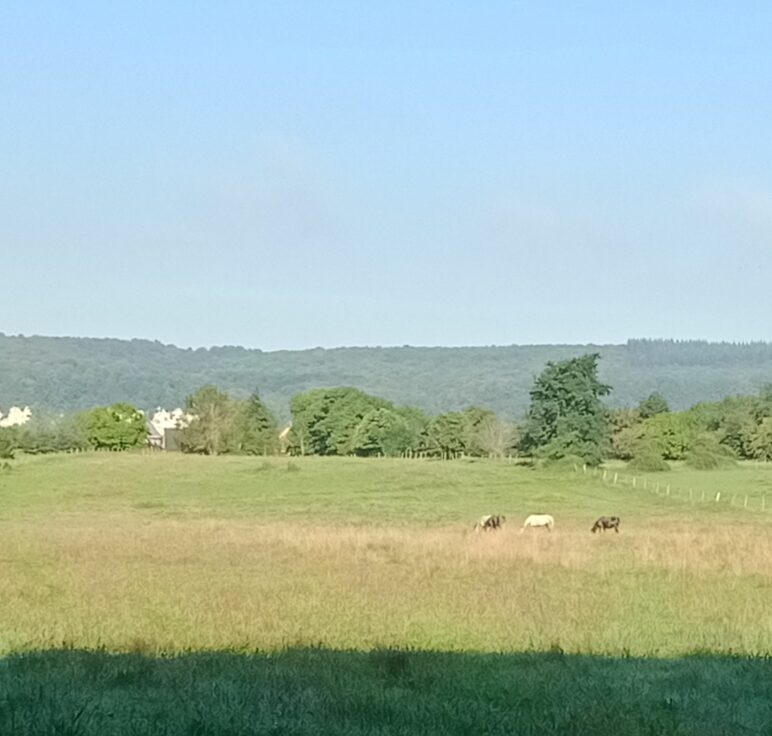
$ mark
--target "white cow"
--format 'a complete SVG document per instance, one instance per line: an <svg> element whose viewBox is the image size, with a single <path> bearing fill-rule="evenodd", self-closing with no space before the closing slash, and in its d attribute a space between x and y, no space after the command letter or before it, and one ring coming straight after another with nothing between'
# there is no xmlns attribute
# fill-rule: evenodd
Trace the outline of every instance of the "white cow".
<svg viewBox="0 0 772 736"><path fill-rule="evenodd" d="M526 518L520 533L522 533L528 527L546 527L547 530L551 532L555 522L553 516L546 514L532 514Z"/></svg>

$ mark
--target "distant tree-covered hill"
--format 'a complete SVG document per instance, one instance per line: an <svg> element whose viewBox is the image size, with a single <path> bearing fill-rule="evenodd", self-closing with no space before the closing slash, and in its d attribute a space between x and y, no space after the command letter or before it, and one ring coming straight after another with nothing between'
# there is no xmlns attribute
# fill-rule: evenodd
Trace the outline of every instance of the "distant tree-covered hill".
<svg viewBox="0 0 772 736"><path fill-rule="evenodd" d="M610 406L634 405L654 391L661 393L673 409L682 409L704 400L716 400L731 395L753 393L772 380L772 343L710 343L702 341L632 340L623 345L546 345L452 348L433 347L347 348L265 352L237 347L186 349L145 340L7 336L0 333L0 411L12 405L28 405L39 411L71 411L124 401L143 409L180 406L187 395L208 382L242 399L256 390L283 421L289 417L288 400L298 392L317 387L351 386L402 405L412 405L430 413L458 410L474 405L490 408L506 417L517 419L525 415L534 379L548 361L562 360L589 352L601 353L599 378L614 387L607 401Z"/></svg>

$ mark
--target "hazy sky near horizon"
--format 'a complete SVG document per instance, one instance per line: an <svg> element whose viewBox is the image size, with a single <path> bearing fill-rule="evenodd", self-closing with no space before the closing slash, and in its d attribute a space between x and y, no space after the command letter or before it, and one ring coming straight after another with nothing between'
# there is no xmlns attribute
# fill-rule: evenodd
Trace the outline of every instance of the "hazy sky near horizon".
<svg viewBox="0 0 772 736"><path fill-rule="evenodd" d="M772 6L768 3L370 2L11 2L0 5L0 241L2 248L0 331L7 333L149 338L184 346L236 344L269 350L352 345L453 345L620 342L632 336L772 341Z"/></svg>

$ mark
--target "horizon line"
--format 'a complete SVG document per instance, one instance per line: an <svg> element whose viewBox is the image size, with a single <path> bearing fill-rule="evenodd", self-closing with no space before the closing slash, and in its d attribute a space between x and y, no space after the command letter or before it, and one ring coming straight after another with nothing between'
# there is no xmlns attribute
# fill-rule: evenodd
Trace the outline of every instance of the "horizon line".
<svg viewBox="0 0 772 736"><path fill-rule="evenodd" d="M19 339L83 340L94 341L140 342L154 344L186 351L206 351L232 349L265 353L296 352L307 352L323 350L384 350L407 349L459 349L504 348L520 347L524 348L545 347L595 347L599 348L624 347L636 342L669 343L681 344L698 343L709 345L729 345L736 346L769 345L772 341L762 339L754 340L716 340L696 337L686 338L662 337L629 337L623 342L585 342L499 343L446 345L440 344L362 344L323 346L319 345L300 348L279 348L267 349L234 344L184 345L163 341L157 338L139 337L125 337L82 335L55 335L34 333L30 334L17 333L11 335L0 330L0 338Z"/></svg>

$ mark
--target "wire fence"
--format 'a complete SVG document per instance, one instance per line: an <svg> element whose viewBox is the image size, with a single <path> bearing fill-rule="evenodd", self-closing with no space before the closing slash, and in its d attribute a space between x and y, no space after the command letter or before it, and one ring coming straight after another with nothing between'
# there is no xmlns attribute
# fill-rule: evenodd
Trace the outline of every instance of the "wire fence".
<svg viewBox="0 0 772 736"><path fill-rule="evenodd" d="M772 505L765 494L740 493L723 490L712 490L688 488L680 488L669 483L659 482L646 477L631 475L611 469L598 468L585 465L580 466L574 465L575 472L601 479L605 485L622 487L626 486L644 491L662 497L670 498L694 504L722 504L730 507L743 509L750 512L765 513L772 512Z"/></svg>

